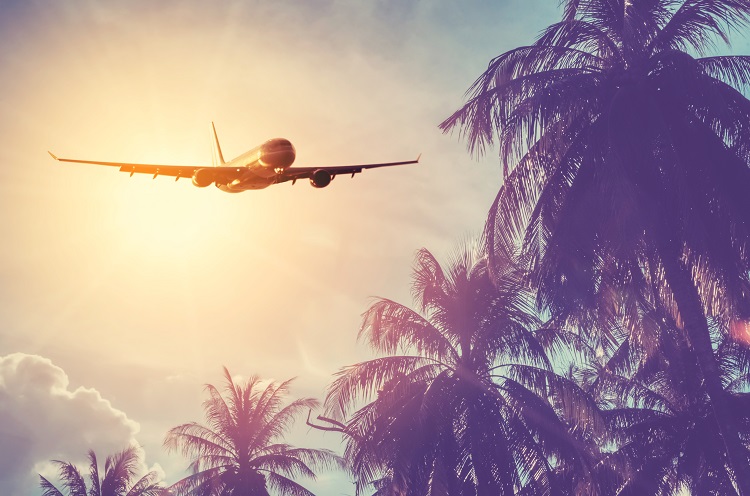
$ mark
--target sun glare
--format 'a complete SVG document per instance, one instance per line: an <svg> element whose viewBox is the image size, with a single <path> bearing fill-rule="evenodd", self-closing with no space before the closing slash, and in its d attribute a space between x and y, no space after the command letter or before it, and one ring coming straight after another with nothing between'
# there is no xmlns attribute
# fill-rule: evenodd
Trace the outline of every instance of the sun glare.
<svg viewBox="0 0 750 496"><path fill-rule="evenodd" d="M191 192L174 190L175 185L157 184L160 179L140 178L128 178L123 174L122 181L131 181L119 188L114 199L117 217L114 222L118 237L125 244L140 251L149 252L155 256L160 253L177 253L182 250L206 250L206 240L214 234L218 227L215 219L221 219L221 209L216 202L195 201ZM182 189L193 188L190 184L178 184L176 187ZM170 181L162 177L160 182Z"/></svg>
<svg viewBox="0 0 750 496"><path fill-rule="evenodd" d="M746 344L750 344L750 322L746 320L732 320L730 323L730 334L732 338L736 340Z"/></svg>

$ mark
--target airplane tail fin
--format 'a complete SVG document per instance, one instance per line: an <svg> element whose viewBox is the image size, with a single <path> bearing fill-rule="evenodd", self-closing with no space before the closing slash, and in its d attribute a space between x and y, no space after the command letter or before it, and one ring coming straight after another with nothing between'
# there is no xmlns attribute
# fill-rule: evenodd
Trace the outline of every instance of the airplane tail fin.
<svg viewBox="0 0 750 496"><path fill-rule="evenodd" d="M218 138L213 120L211 123L212 133L212 159L214 167L222 166L225 162L223 156L218 139Z"/></svg>

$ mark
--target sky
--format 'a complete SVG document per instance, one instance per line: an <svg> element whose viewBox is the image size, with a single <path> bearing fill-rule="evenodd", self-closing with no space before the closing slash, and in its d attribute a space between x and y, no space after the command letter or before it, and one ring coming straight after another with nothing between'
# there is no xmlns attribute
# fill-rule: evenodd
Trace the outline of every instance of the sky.
<svg viewBox="0 0 750 496"><path fill-rule="evenodd" d="M292 1L0 0L0 435L0 495L38 494L38 473L54 478L53 458L83 463L90 447L102 457L135 442L143 448L143 465L162 472L168 484L182 476L189 460L164 451L161 443L169 427L202 418L203 383L222 384L221 366L239 377L294 378L293 396L324 399L326 386L339 368L373 356L356 338L361 316L376 295L410 304L411 265L415 251L425 246L444 261L458 243L479 233L500 182L501 168L496 157L473 160L457 136L444 136L436 126L462 104L464 92L495 55L532 41L541 29L559 17L557 0L320 0ZM112 168L54 162L47 153L82 159L173 164L211 164L209 123L214 120L225 158L234 157L272 137L286 137L297 147L297 166L336 165L412 159L422 153L421 164L366 172L352 179L340 177L324 190L301 182L233 195L168 178L130 177ZM298 426L289 438L300 445L341 449L339 437ZM354 487L345 475L333 472L308 486L318 494L354 494Z"/></svg>

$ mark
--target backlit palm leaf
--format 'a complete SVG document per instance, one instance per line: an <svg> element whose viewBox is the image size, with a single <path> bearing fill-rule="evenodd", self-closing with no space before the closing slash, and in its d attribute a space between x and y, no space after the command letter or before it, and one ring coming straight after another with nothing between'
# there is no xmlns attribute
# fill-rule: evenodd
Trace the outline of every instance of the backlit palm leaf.
<svg viewBox="0 0 750 496"><path fill-rule="evenodd" d="M289 477L303 477L314 479L318 468L332 468L341 465L338 457L330 451L298 448L277 442L291 427L298 414L317 406L317 401L308 398L294 400L284 406L291 380L279 383L271 382L264 386L256 375L242 384L237 384L224 367L225 386L223 395L214 385L205 386L210 397L203 403L208 425L204 426L193 422L174 427L167 434L164 444L168 451L178 451L192 459L189 469L192 473L169 488L177 495L213 496L226 495L268 495L268 488L289 496L312 494Z"/></svg>
<svg viewBox="0 0 750 496"><path fill-rule="evenodd" d="M555 339L543 331L544 344L534 336L540 320L532 314L533 296L509 258L491 279L483 250L467 247L457 252L443 268L427 250L420 250L415 261L413 295L420 313L389 300L378 300L364 315L361 333L375 349L390 355L343 368L330 387L326 402L327 414L346 422L343 432L348 436L345 456L358 480L358 495L371 483L377 494L446 495L514 494L524 485L544 491L551 491L554 468L547 459L554 455L560 464L571 456L586 457L572 435L573 426L563 421L548 399L553 391L563 391L555 380L545 347L554 347ZM526 385L508 380L496 385L492 378L494 367L507 360L526 363L550 374ZM583 410L569 409L573 416L584 415ZM578 469L589 462L580 459Z"/></svg>
<svg viewBox="0 0 750 496"><path fill-rule="evenodd" d="M60 491L48 480L40 476L40 486L43 490L43 496L130 496L168 496L165 488L160 482L156 472L149 472L141 478L136 477L140 466L138 447L132 446L106 458L103 477L100 473L96 455L92 450L88 452L90 485L88 489L85 480L79 471L73 464L57 460L52 461L58 466L59 476L63 483L64 492Z"/></svg>

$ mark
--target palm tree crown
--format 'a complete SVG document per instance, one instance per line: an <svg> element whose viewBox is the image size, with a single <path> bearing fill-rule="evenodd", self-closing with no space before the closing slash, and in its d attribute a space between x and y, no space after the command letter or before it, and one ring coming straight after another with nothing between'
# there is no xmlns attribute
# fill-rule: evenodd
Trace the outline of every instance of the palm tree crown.
<svg viewBox="0 0 750 496"><path fill-rule="evenodd" d="M152 470L141 478L137 478L139 466L138 447L132 446L106 458L103 477L100 477L98 462L94 451L89 451L88 456L90 462L89 473L90 485L87 490L86 481L77 468L72 463L55 460L54 462L58 467L60 477L67 492L68 496L130 496L165 496L169 493L158 481L158 474ZM62 496L66 495L47 479L40 475L40 485L43 490L42 496Z"/></svg>
<svg viewBox="0 0 750 496"><path fill-rule="evenodd" d="M713 35L726 39L726 29L745 23L750 15L750 3L743 0L566 0L564 20L549 27L533 45L512 50L494 59L472 88L472 96L465 106L440 125L446 130L459 127L465 130L471 149L481 152L498 135L502 162L510 173L489 220L494 241L501 243L523 231L526 249L533 252L543 298L553 303L563 298L585 300L598 284L609 284L617 277L602 281L597 270L613 258L621 262L610 270L618 272L620 283L629 262L657 255L685 257L693 268L720 281L717 289L737 303L747 302L750 232L750 197L745 193L750 182L750 102L738 91L750 84L750 56L693 57L691 53L703 54ZM750 306L734 309L749 317Z"/></svg>
<svg viewBox="0 0 750 496"><path fill-rule="evenodd" d="M296 477L315 478L314 468L335 466L339 460L332 452L325 450L297 448L279 441L291 426L296 416L303 411L317 406L317 401L309 398L297 399L283 406L291 380L279 383L271 382L265 385L255 376L243 384L236 384L225 367L225 396L213 385L205 385L209 397L204 403L207 425L191 422L173 428L168 432L164 444L169 451L180 450L184 455L193 459L189 468L192 473L169 488L178 495L223 496L241 496L268 495L270 489L282 494L301 496L313 494L291 478Z"/></svg>
<svg viewBox="0 0 750 496"><path fill-rule="evenodd" d="M539 323L528 305L534 300L520 283L518 272L509 264L495 287L489 276L485 257L481 251L463 250L444 270L428 250L419 250L414 273L413 292L419 312L388 299L379 299L365 314L360 336L366 337L371 347L387 355L345 368L331 386L326 402L328 414L346 423L343 431L348 437L346 455L360 484L374 483L378 494L438 495L515 494L549 494L554 485L554 467L548 457L555 456L560 467L566 460L580 468L586 457L574 444L568 427L547 400L565 381L554 375L537 330Z"/></svg>

